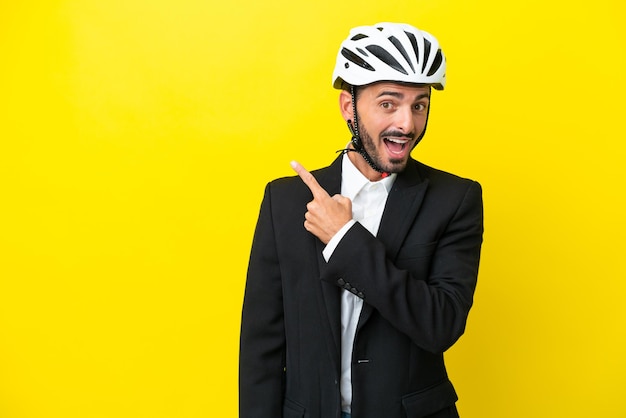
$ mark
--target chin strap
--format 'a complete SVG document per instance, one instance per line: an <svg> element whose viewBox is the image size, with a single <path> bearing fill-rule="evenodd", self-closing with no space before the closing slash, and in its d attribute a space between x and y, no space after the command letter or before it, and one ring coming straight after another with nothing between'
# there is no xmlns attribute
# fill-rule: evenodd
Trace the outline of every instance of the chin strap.
<svg viewBox="0 0 626 418"><path fill-rule="evenodd" d="M352 137L351 138L351 142L354 148L355 149L348 148L336 151L344 153L348 152L358 152L368 164L373 169L381 174L383 179L391 174L383 170L375 163L366 151L364 147L358 131L356 101L355 88L351 84L351 92L352 104L354 119L354 125L351 120L346 121Z"/></svg>

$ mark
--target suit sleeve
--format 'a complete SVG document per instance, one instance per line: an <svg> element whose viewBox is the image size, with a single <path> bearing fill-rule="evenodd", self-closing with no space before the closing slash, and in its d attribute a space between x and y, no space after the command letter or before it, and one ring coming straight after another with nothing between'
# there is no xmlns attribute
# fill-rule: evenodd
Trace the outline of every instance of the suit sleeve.
<svg viewBox="0 0 626 418"><path fill-rule="evenodd" d="M479 183L470 182L451 219L439 219L447 223L434 245L433 253L428 256L418 256L402 261L403 268L398 267L401 262L389 259L383 244L358 223L348 231L335 250L322 274L322 279L340 285L349 282L352 290L362 296L365 302L371 305L392 325L411 338L416 345L430 352L440 353L448 349L464 332L468 314L472 304L477 278L483 230L482 192Z"/></svg>
<svg viewBox="0 0 626 418"><path fill-rule="evenodd" d="M242 313L239 366L239 413L241 418L254 417L282 417L284 366L285 368L285 338L283 312L281 277L275 244L270 187L266 187L254 236L249 263Z"/></svg>

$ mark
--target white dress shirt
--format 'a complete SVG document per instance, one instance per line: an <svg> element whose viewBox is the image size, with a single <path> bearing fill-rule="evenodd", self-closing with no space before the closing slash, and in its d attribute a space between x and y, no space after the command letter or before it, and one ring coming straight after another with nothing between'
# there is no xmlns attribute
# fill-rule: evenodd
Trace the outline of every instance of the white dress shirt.
<svg viewBox="0 0 626 418"><path fill-rule="evenodd" d="M352 201L352 213L353 219L344 226L329 242L323 250L323 256L327 262L330 258L334 250L345 234L357 221L371 233L375 236L378 230L388 195L396 177L395 173L377 182L371 182L353 165L347 154L343 155L342 166L341 194ZM351 413L352 392L351 371L352 354L356 328L363 304L363 300L347 290L343 290L341 300L341 375L340 386L342 411Z"/></svg>

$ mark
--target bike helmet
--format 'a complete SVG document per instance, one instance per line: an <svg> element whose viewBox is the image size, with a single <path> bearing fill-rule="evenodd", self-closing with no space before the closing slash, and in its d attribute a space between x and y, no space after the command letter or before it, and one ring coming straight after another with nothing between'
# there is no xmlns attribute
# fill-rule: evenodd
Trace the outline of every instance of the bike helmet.
<svg viewBox="0 0 626 418"><path fill-rule="evenodd" d="M355 86L361 86L382 81L399 82L429 85L438 90L443 90L445 83L446 60L436 38L427 32L418 29L408 24L394 23L379 23L372 26L362 26L354 28L350 31L348 38L341 44L333 74L333 87L339 89L345 88L344 83Z"/></svg>

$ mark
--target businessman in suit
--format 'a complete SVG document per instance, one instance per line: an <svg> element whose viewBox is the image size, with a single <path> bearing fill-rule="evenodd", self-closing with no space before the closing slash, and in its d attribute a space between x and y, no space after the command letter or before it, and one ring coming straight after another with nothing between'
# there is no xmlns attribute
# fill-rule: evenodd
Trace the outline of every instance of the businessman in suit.
<svg viewBox="0 0 626 418"><path fill-rule="evenodd" d="M333 87L340 89L339 108L353 136L345 150L330 166L310 173L296 162L291 163L298 176L275 180L266 186L251 251L242 316L240 352L240 418L342 418L459 417L456 407L457 395L447 375L442 354L463 334L476 285L483 229L481 189L479 183L440 171L414 160L409 154L425 133L432 89L444 89L446 60L434 36L405 24L382 23L353 29L340 48L333 77Z"/></svg>

